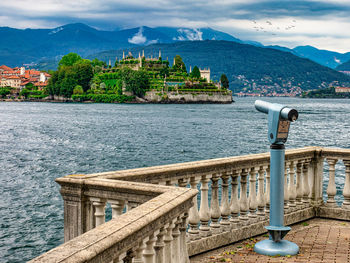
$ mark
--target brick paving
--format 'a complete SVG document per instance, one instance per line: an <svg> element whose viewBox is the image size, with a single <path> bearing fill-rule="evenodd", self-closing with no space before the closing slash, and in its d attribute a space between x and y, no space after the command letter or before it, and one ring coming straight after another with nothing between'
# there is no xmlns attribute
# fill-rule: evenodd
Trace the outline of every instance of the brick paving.
<svg viewBox="0 0 350 263"><path fill-rule="evenodd" d="M299 254L295 256L275 257L260 255L253 251L254 244L259 241L268 238L266 234L243 241L209 252L190 258L191 263L224 262L239 263L260 262L258 263L273 262L287 262L318 263L327 262L345 263L350 262L350 222L335 220L321 219L317 218L300 223L292 226L292 230L287 235L285 239L296 243L300 248Z"/></svg>

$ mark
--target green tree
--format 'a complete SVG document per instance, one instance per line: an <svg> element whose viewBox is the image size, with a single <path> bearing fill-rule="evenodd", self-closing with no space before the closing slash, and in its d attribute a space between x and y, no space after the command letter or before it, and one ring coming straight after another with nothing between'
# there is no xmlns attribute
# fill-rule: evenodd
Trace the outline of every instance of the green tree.
<svg viewBox="0 0 350 263"><path fill-rule="evenodd" d="M10 89L8 88L0 88L0 96L3 98L9 94L10 94Z"/></svg>
<svg viewBox="0 0 350 263"><path fill-rule="evenodd" d="M187 70L185 65L181 57L182 56L176 55L175 58L175 64L173 65L173 69L177 70L175 71L180 71L188 73L187 72Z"/></svg>
<svg viewBox="0 0 350 263"><path fill-rule="evenodd" d="M138 97L143 97L146 91L149 87L149 80L147 72L143 70L134 71L129 68L123 68L121 71L122 81L123 79L123 85L127 91L131 92Z"/></svg>
<svg viewBox="0 0 350 263"><path fill-rule="evenodd" d="M229 81L226 75L224 74L222 74L220 78L220 81L223 88L228 89L229 87Z"/></svg>
<svg viewBox="0 0 350 263"><path fill-rule="evenodd" d="M81 85L85 93L89 88L89 84L91 80L93 77L93 69L91 65L92 64L82 63L76 63L78 64L74 64L72 70L73 71L75 75L73 77L78 84L79 85Z"/></svg>
<svg viewBox="0 0 350 263"><path fill-rule="evenodd" d="M19 95L27 99L30 93L31 92L27 89L22 89Z"/></svg>
<svg viewBox="0 0 350 263"><path fill-rule="evenodd" d="M34 85L33 83L27 83L25 86L27 90L36 90L37 89Z"/></svg>
<svg viewBox="0 0 350 263"><path fill-rule="evenodd" d="M80 95L84 93L84 91L81 85L76 85L73 90L73 94L76 95L80 94L78 95Z"/></svg>
<svg viewBox="0 0 350 263"><path fill-rule="evenodd" d="M62 58L59 63L59 67L64 66L72 66L78 61L83 59L77 54L75 53L70 53L66 55L62 57Z"/></svg>
<svg viewBox="0 0 350 263"><path fill-rule="evenodd" d="M169 76L169 68L168 67L164 67L160 69L159 75L163 78L166 76Z"/></svg>
<svg viewBox="0 0 350 263"><path fill-rule="evenodd" d="M190 74L190 77L194 79L199 79L201 76L199 69L197 66L195 66Z"/></svg>
<svg viewBox="0 0 350 263"><path fill-rule="evenodd" d="M100 60L96 58L92 60L91 63L93 67L98 66L102 67L102 66L106 67L108 65L103 61Z"/></svg>
<svg viewBox="0 0 350 263"><path fill-rule="evenodd" d="M75 86L79 84L78 82L77 84L76 75L75 73L70 66L65 69L65 72L64 77L60 83L60 88L59 95L63 96L64 97L69 98L72 96L73 92Z"/></svg>

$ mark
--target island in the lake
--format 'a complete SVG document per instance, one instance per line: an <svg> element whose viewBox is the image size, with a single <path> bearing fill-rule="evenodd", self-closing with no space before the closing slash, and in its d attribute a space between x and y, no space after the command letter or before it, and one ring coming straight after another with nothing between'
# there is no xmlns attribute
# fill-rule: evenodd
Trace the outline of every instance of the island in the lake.
<svg viewBox="0 0 350 263"><path fill-rule="evenodd" d="M168 59L163 61L160 50L157 58L145 57L144 52L135 58L130 52L126 55L123 51L123 56L120 60L116 58L114 65L109 60L108 64L97 59L92 60L84 59L75 53L69 53L61 58L57 71L43 72L21 68L12 69L5 66L0 66L0 95L3 100L16 101L55 101L70 102L128 103L232 103L232 93L229 89L229 81L223 73L218 83L210 79L210 69L200 69L196 66L190 67L189 74L181 57L177 54L170 68Z"/></svg>

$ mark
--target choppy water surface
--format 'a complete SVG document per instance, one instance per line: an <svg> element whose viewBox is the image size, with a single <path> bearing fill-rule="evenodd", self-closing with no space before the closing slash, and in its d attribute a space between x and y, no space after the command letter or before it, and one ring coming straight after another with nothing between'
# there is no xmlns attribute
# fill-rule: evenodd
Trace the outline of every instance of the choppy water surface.
<svg viewBox="0 0 350 263"><path fill-rule="evenodd" d="M267 131L267 117L253 108L254 98L238 98L233 105L129 105L107 104L66 104L44 103L0 103L0 262L22 262L33 258L63 242L63 204L55 178L74 173L89 173L223 157L268 151L269 147L266 136ZM350 148L350 100L315 100L283 98L266 99L296 107L300 112L299 121L291 125L290 138L286 146L292 148L312 145ZM341 184L342 178L338 178L337 185Z"/></svg>

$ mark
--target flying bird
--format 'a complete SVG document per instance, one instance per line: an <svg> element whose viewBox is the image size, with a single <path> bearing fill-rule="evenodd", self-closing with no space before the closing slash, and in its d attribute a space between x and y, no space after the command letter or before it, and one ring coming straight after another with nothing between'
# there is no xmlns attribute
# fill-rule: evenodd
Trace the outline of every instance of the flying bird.
<svg viewBox="0 0 350 263"><path fill-rule="evenodd" d="M269 21L266 21L267 24L271 25L273 24Z"/></svg>

